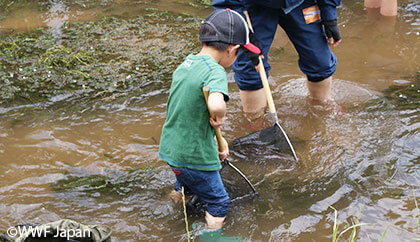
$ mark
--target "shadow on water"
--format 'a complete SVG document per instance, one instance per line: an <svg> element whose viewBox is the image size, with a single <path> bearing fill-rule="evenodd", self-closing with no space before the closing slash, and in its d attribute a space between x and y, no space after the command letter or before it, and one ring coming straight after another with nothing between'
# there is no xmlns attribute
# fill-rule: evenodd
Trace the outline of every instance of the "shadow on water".
<svg viewBox="0 0 420 242"><path fill-rule="evenodd" d="M185 241L185 224L181 206L172 204L167 197L174 183L173 174L157 155L161 127L164 121L170 74L185 55L197 49L196 32L202 17L209 12L209 8L195 8L196 2L112 1L92 1L40 1L40 14L48 14L51 26L26 32L18 28L15 34L2 35L0 73L1 100L0 113L0 215L0 231L21 223L44 223L67 218L89 224L103 224L111 227L115 241ZM419 3L406 1L400 4L399 15L389 30L378 15L367 15L360 2L344 1L339 11L344 42L335 51L340 63L334 78L332 97L345 111L339 115L308 105L305 81L296 64L297 57L292 47L279 33L270 56L272 63L270 78L280 122L294 145L300 162L295 162L289 154L284 152L284 143L274 146L269 155L269 146L250 143L232 150L231 160L255 186L260 196L248 197L251 188L231 169L223 169L222 176L233 201L223 231L228 235L239 235L250 241L323 241L331 239L335 213L329 206L337 208L340 232L350 226L363 207L359 220L373 225L360 227L357 237L360 241L380 239L386 229L385 241L407 241L418 237L418 209L415 202L420 194L419 112L418 39ZM260 130L274 124L268 119L256 124L250 123L243 117L238 90L229 72L229 88L231 99L228 105L228 117L223 128L226 139L232 141L247 134L251 130ZM11 10L0 22L0 26L17 21L19 10ZM189 224L204 222L202 216L188 216ZM92 18L83 18L93 12L98 14ZM179 6L191 15L179 13Z"/></svg>

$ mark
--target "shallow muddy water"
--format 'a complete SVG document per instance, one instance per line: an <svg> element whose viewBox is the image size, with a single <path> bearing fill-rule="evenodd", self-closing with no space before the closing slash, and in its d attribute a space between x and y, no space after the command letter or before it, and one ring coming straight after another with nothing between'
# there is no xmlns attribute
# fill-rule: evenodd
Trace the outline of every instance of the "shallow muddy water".
<svg viewBox="0 0 420 242"><path fill-rule="evenodd" d="M272 158L262 155L243 157L237 152L232 152L231 160L250 179L260 195L252 199L235 200L229 211L223 233L228 236L240 236L246 241L330 241L333 233L334 211L329 205L337 209L339 232L356 223L368 223L358 228L358 241L377 241L385 234L383 241L413 241L420 238L419 209L416 205L420 200L420 112L417 99L403 93L393 96L385 95L383 91L393 84L414 87L419 93L420 49L420 16L418 2L400 1L399 16L394 19L380 17L377 11L366 11L360 6L360 2L344 1L338 13L343 41L334 51L339 61L334 79L332 96L345 112L337 114L319 109L308 104L304 77L298 68L296 52L280 29L270 54L272 68L270 80L280 122L294 145L299 161L295 164L287 154ZM54 96L45 103L0 106L0 233L17 224L41 224L65 218L88 224L101 224L111 226L113 241L187 241L182 207L172 204L167 197L175 179L166 164L157 157L160 132L164 119L169 84L154 85L147 93L137 89L132 93L113 99L80 100L71 95ZM60 1L53 1L45 9L39 10L37 5L11 11L0 21L1 31L13 28L20 31L47 26L58 37L64 22L79 20L98 20L105 16L134 17L146 7L162 10L182 11L203 18L212 10L176 1L154 1L143 3L135 1L118 1L89 8ZM259 122L248 123L241 110L238 90L229 71L229 88L231 99L228 104L228 116L222 131L228 141L273 124L269 118ZM231 170L223 170L228 185L236 183ZM192 215L188 217L189 224L204 222L201 217ZM235 192L246 194L250 192L248 187L241 183ZM401 100L411 99L417 100L417 105L401 105ZM350 233L346 233L340 239L348 240Z"/></svg>

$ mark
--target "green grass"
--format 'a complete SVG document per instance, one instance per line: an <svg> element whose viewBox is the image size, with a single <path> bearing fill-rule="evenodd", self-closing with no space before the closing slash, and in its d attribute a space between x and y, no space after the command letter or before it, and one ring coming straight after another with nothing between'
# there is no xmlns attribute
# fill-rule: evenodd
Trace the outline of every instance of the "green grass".
<svg viewBox="0 0 420 242"><path fill-rule="evenodd" d="M332 242L336 242L340 241L340 237L351 230L352 231L348 239L349 242L355 242L357 239L357 228L361 227L362 226L374 225L376 223L360 223L359 219L361 215L363 209L363 205L360 210L358 215L355 221L352 219L352 225L346 228L341 231L339 231L339 226L337 218L338 214L337 210L334 207L330 206L329 207L334 210L334 218L333 233ZM420 231L420 217L419 206L416 198L414 194L414 202L419 215L416 215L416 217L418 225L419 233ZM384 239L388 230L391 225L388 225L384 232L383 233L381 239L378 239L378 242L380 242L384 241ZM420 242L420 238L414 238L412 239Z"/></svg>
<svg viewBox="0 0 420 242"><path fill-rule="evenodd" d="M414 196L414 200L417 212L418 212L417 219L419 231L420 233L420 213L418 204L417 199L414 192L413 191ZM420 238L415 239L419 241L420 241Z"/></svg>
<svg viewBox="0 0 420 242"><path fill-rule="evenodd" d="M186 203L184 191L184 187L182 185L182 194L183 208L185 220L186 231L187 233L188 242L190 242L190 233L188 227L189 227L188 222L186 206Z"/></svg>
<svg viewBox="0 0 420 242"><path fill-rule="evenodd" d="M381 238L382 239L378 241L381 242L384 240L384 239L388 229L389 229L390 225L388 225L383 234Z"/></svg>
<svg viewBox="0 0 420 242"><path fill-rule="evenodd" d="M353 225L341 231L339 231L339 227L337 219L337 211L334 207L330 206L328 206L334 210L334 216L333 235L332 242L338 242L341 236L342 236L347 232L351 230L352 232L349 238L349 242L353 242L356 241L357 237L356 238L357 232L357 228L363 226L370 225L374 225L371 223L359 223L359 219L361 212L363 208L359 211L358 217L356 219L356 225L353 220L352 223Z"/></svg>

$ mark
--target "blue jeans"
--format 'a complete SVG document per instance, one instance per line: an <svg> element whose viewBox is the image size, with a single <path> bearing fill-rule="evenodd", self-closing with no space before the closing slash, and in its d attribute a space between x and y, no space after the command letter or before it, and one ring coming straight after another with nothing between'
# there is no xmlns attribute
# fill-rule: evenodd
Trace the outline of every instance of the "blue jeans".
<svg viewBox="0 0 420 242"><path fill-rule="evenodd" d="M329 77L335 72L337 60L335 56L330 50L325 35L321 21L321 19L306 24L303 12L306 8L316 5L313 0L304 0L306 1L286 15L281 9L275 9L257 5L250 6L248 10L255 33L256 37L262 45L262 50L264 57L263 61L265 69L268 74L271 67L267 62L268 58L267 56L276 32L278 24L282 27L298 52L299 58L298 64L302 72L306 75L308 80L312 82L319 82ZM255 67L246 55L241 51L232 67L235 73L234 78L240 90L257 90L263 88L261 80L258 72L256 72Z"/></svg>
<svg viewBox="0 0 420 242"><path fill-rule="evenodd" d="M204 171L196 170L185 168L173 167L171 166L172 171L175 173L176 177L175 190L181 194L182 188L183 185L184 189L184 193L188 195L194 194L203 202L207 204L206 209L209 214L215 217L225 217L227 213L228 208L230 201L228 194L225 189L220 175L219 171Z"/></svg>

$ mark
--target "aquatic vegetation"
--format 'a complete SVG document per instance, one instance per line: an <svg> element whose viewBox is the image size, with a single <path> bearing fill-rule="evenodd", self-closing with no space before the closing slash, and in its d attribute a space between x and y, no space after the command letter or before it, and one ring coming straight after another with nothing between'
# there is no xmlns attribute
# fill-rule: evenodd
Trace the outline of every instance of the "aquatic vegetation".
<svg viewBox="0 0 420 242"><path fill-rule="evenodd" d="M52 5L52 1L46 0L35 1L25 0L3 0L1 1L0 2L0 9L2 9L6 12L19 8L27 4L35 4L41 8L46 7L48 7L51 3ZM111 0L62 0L66 5L77 6L81 8L91 8L94 6L108 6L110 5L115 1Z"/></svg>
<svg viewBox="0 0 420 242"><path fill-rule="evenodd" d="M357 241L357 228L364 226L374 225L377 223L360 223L359 220L360 217L363 209L363 205L359 212L358 217L357 215L356 220L355 222L352 218L352 225L346 228L340 232L338 230L339 224L338 226L337 214L338 216L337 211L333 206L329 206L330 208L334 210L334 220L332 238L332 242L336 242L340 241L340 237L351 230L351 234L348 239L349 242L353 242ZM391 225L388 225L382 234L381 239L377 242L382 242L386 236L387 232ZM414 200L416 208L418 209L417 199ZM419 230L420 228L420 215L418 218ZM418 240L418 238L413 238L414 240Z"/></svg>
<svg viewBox="0 0 420 242"><path fill-rule="evenodd" d="M196 0L199 2L205 5L211 6L211 1L209 0Z"/></svg>
<svg viewBox="0 0 420 242"><path fill-rule="evenodd" d="M156 173L147 169L142 170L132 170L125 174L120 175L116 176L98 175L91 175L79 177L80 176L69 176L65 179L60 180L55 183L51 184L51 187L54 192L82 192L87 195L92 194L97 192L102 193L111 193L119 195L124 195L129 193L135 191L150 189L148 184L152 181L155 174Z"/></svg>
<svg viewBox="0 0 420 242"><path fill-rule="evenodd" d="M361 212L364 209L362 208L359 212L358 216L356 219L356 224L353 220L352 222L352 226L349 227L340 232L338 230L337 215L337 211L334 207L330 206L329 207L334 210L334 216L333 235L332 242L338 242L341 236L345 234L347 232L351 230L352 232L349 238L349 242L353 242L357 240L356 236L357 234L357 227L359 227L367 225L371 225L373 224L365 223L359 223L359 219Z"/></svg>
<svg viewBox="0 0 420 242"><path fill-rule="evenodd" d="M386 98L399 108L416 108L420 107L420 72L418 72L415 77L411 78L414 80L410 83L403 85L392 85L383 91Z"/></svg>
<svg viewBox="0 0 420 242"><path fill-rule="evenodd" d="M386 89L382 91L384 96L380 98L373 99L365 104L369 111L379 110L377 109L383 110L396 109L401 110L412 109L416 109L420 107L420 71L414 76L406 77L406 82L403 84L395 84L391 85Z"/></svg>
<svg viewBox="0 0 420 242"><path fill-rule="evenodd" d="M0 9L1 9L6 12L8 12L13 5L14 5L16 1L11 1L3 0L5 1L1 1L0 4Z"/></svg>
<svg viewBox="0 0 420 242"><path fill-rule="evenodd" d="M419 206L417 200L417 198L416 198L414 193L414 200L415 206L419 214L417 215L417 219L419 231L420 233L420 213Z"/></svg>
<svg viewBox="0 0 420 242"><path fill-rule="evenodd" d="M188 4L188 5L198 9L203 9L210 8L212 3L211 2L210 0L197 0L193 1L189 1Z"/></svg>
<svg viewBox="0 0 420 242"><path fill-rule="evenodd" d="M0 41L0 104L5 103L11 104L15 101L32 102L45 100L49 97L69 92L82 98L102 98L110 96L116 93L131 93L141 91L149 91L161 86L169 86L171 74L186 55L198 49L197 33L201 19L178 14L148 9L142 15L132 19L122 19L107 17L98 22L78 22L63 27L61 36L53 36L50 30L46 28L40 28L28 33L14 34L8 35Z"/></svg>
<svg viewBox="0 0 420 242"><path fill-rule="evenodd" d="M50 67L63 67L67 68L72 66L76 66L80 64L83 65L88 65L88 63L95 62L93 58L88 55L90 54L83 51L76 53L74 53L69 49L60 45L58 46L54 46L45 51L40 57L40 62Z"/></svg>

